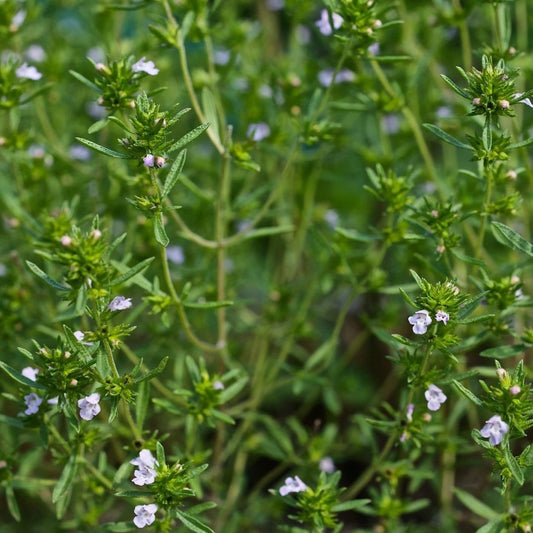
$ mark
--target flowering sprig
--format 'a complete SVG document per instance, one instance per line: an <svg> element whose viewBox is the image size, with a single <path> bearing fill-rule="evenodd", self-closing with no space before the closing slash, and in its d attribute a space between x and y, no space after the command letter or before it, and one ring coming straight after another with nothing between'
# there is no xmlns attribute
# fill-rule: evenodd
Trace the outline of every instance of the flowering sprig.
<svg viewBox="0 0 533 533"><path fill-rule="evenodd" d="M33 99L48 89L50 85L35 84L42 78L42 75L35 66L29 65L10 58L5 62L0 63L0 109L8 110L26 103Z"/></svg>

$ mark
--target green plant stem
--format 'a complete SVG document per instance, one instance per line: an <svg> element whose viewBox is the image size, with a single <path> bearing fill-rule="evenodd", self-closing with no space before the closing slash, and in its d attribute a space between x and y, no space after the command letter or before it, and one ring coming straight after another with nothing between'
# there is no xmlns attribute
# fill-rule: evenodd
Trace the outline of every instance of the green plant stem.
<svg viewBox="0 0 533 533"><path fill-rule="evenodd" d="M230 177L231 161L229 155L226 151L222 158L222 166L219 193L216 210L215 225L215 234L217 245L217 297L220 302L226 299L226 246L224 242L227 220L230 215L230 190L231 184ZM223 353L227 353L227 336L226 307L222 306L217 309L218 338L217 345ZM229 132L227 142L230 142Z"/></svg>
<svg viewBox="0 0 533 533"><path fill-rule="evenodd" d="M472 65L471 59L472 55L470 37L467 25L463 14L464 11L459 0L452 0L452 4L458 19L458 25L460 36L463 68L468 71L471 69Z"/></svg>
<svg viewBox="0 0 533 533"><path fill-rule="evenodd" d="M176 306L180 320L186 335L191 342L196 346L201 349L208 352L215 352L220 351L218 347L200 340L195 334L186 315L184 306L179 295L177 294L172 281L164 246L160 245L161 262L163 267L163 274L166 285L172 299Z"/></svg>
<svg viewBox="0 0 533 533"><path fill-rule="evenodd" d="M491 164L486 164L485 169L486 184L484 200L483 205L483 210L481 222L481 226L475 252L475 257L479 259L483 247L488 217L489 217L488 210L490 203L492 195L493 179L493 168Z"/></svg>
<svg viewBox="0 0 533 533"><path fill-rule="evenodd" d="M111 347L109 341L105 337L102 341L104 346L107 361L110 369L112 373L115 378L119 377L120 375L116 366Z"/></svg>
<svg viewBox="0 0 533 533"><path fill-rule="evenodd" d="M427 169L431 180L436 183L437 181L437 174L433 159L424 138L418 121L409 107L402 101L401 111L408 123L410 127ZM390 97L397 100L398 96L393 88L390 84L386 76L378 62L374 59L370 59L371 66L383 87Z"/></svg>
<svg viewBox="0 0 533 533"><path fill-rule="evenodd" d="M167 0L161 0L169 22L176 31L176 35L175 46L178 52L180 60L180 65L183 77L192 106L200 122L205 123L206 119L195 92L188 64L186 51L182 32L173 15ZM218 137L210 127L206 131L212 143L220 155L224 155L225 149Z"/></svg>

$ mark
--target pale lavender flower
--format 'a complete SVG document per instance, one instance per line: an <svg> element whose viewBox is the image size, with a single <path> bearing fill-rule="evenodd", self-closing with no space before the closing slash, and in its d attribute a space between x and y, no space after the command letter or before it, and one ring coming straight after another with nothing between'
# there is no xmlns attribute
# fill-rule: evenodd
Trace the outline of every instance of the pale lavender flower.
<svg viewBox="0 0 533 533"><path fill-rule="evenodd" d="M28 366L22 369L21 374L28 379L35 382L36 381L36 377L39 372L39 369Z"/></svg>
<svg viewBox="0 0 533 533"><path fill-rule="evenodd" d="M135 506L134 510L135 516L133 520L135 526L139 528L143 528L152 524L155 520L155 513L157 512L158 506L155 504L148 504L146 505L139 505Z"/></svg>
<svg viewBox="0 0 533 533"><path fill-rule="evenodd" d="M37 69L37 68L33 66L29 66L25 61L23 64L16 69L15 73L18 78L23 79L29 79L35 81L41 79L42 75Z"/></svg>
<svg viewBox="0 0 533 533"><path fill-rule="evenodd" d="M431 324L432 320L430 316L428 311L424 310L419 310L413 316L408 317L408 321L413 327L413 332L420 335L426 333L428 324Z"/></svg>
<svg viewBox="0 0 533 533"><path fill-rule="evenodd" d="M310 29L306 26L302 25L298 25L296 28L296 36L300 44L305 45L310 43L312 35Z"/></svg>
<svg viewBox="0 0 533 533"><path fill-rule="evenodd" d="M134 471L134 477L132 481L135 485L141 486L150 484L154 482L157 475L155 468L158 464L149 449L142 449L140 452L138 457L129 462L139 468Z"/></svg>
<svg viewBox="0 0 533 533"><path fill-rule="evenodd" d="M46 58L46 53L42 47L38 44L34 44L29 46L25 52L25 56L28 60L36 62L43 62Z"/></svg>
<svg viewBox="0 0 533 533"><path fill-rule="evenodd" d="M278 11L282 9L285 5L285 0L267 0L267 8L272 11Z"/></svg>
<svg viewBox="0 0 533 533"><path fill-rule="evenodd" d="M329 87L333 82L334 70L332 69L321 70L318 74L318 78L321 85L325 87ZM351 71L347 69L341 69L337 74L335 78L335 84L343 83L348 82L352 82L355 78L355 74Z"/></svg>
<svg viewBox="0 0 533 533"><path fill-rule="evenodd" d="M447 400L447 396L444 394L440 388L432 384L430 384L428 388L425 392L425 397L427 402L427 406L430 411L435 411L439 410L441 405Z"/></svg>
<svg viewBox="0 0 533 533"><path fill-rule="evenodd" d="M93 61L95 63L100 63L105 61L105 54L104 50L100 47L91 47L87 52L87 57Z"/></svg>
<svg viewBox="0 0 533 533"><path fill-rule="evenodd" d="M219 380L217 380L213 382L213 389L218 390L224 390L224 384Z"/></svg>
<svg viewBox="0 0 533 533"><path fill-rule="evenodd" d="M4 277L7 273L7 268L4 264L0 263L0 277Z"/></svg>
<svg viewBox="0 0 533 533"><path fill-rule="evenodd" d="M95 120L99 120L105 117L107 114L105 107L102 106L95 102L91 101L86 104L85 108L88 115Z"/></svg>
<svg viewBox="0 0 533 533"><path fill-rule="evenodd" d="M436 314L436 321L440 322L439 321L444 323L446 326L449 319L449 314L441 310L438 310Z"/></svg>
<svg viewBox="0 0 533 533"><path fill-rule="evenodd" d="M149 167L154 167L155 165L155 158L153 154L147 154L147 155L143 157L143 162L144 166Z"/></svg>
<svg viewBox="0 0 533 533"><path fill-rule="evenodd" d="M406 417L408 422L412 422L412 417L414 410L415 406L413 403L409 403L406 410Z"/></svg>
<svg viewBox="0 0 533 533"><path fill-rule="evenodd" d="M281 488L280 486L279 492L281 496L285 496L290 493L296 493L304 491L308 488L301 480L298 476L293 477L295 478L290 477L286 478L285 483Z"/></svg>
<svg viewBox="0 0 533 533"><path fill-rule="evenodd" d="M398 116L394 114L389 113L382 117L381 122L381 126L386 133L390 134L394 134L398 132L400 128L400 120Z"/></svg>
<svg viewBox="0 0 533 533"><path fill-rule="evenodd" d="M503 421L499 415L493 415L490 419L486 421L485 425L480 431L481 436L489 439L489 443L494 446L498 445L502 442L503 437L509 430L508 424Z"/></svg>
<svg viewBox="0 0 533 533"><path fill-rule="evenodd" d="M263 98L268 98L266 99L272 98L273 95L273 91L271 87L267 84L263 84L259 87L258 92L259 96Z"/></svg>
<svg viewBox="0 0 533 533"><path fill-rule="evenodd" d="M71 158L76 160L83 161L88 161L91 156L91 151L87 147L80 145L72 145L69 149L69 154Z"/></svg>
<svg viewBox="0 0 533 533"><path fill-rule="evenodd" d="M99 403L100 399L100 393L93 393L79 400L78 400L77 404L80 410L80 417L85 420L89 421L97 415L98 415L101 410Z"/></svg>
<svg viewBox="0 0 533 533"><path fill-rule="evenodd" d="M159 73L159 69L156 68L153 61L145 61L145 57L143 57L138 61L132 65L132 72L144 72L150 75L156 75Z"/></svg>
<svg viewBox="0 0 533 533"><path fill-rule="evenodd" d="M231 57L231 53L229 50L223 49L217 49L219 50L215 50L213 59L215 64L222 66L227 65L229 62Z"/></svg>
<svg viewBox="0 0 533 533"><path fill-rule="evenodd" d="M270 135L270 127L264 121L259 123L253 123L249 125L247 132L247 137L252 139L254 141L258 142L264 139Z"/></svg>
<svg viewBox="0 0 533 533"><path fill-rule="evenodd" d="M27 409L23 413L29 416L37 413L42 402L42 399L38 395L34 393L30 393L24 397L24 399Z"/></svg>
<svg viewBox="0 0 533 533"><path fill-rule="evenodd" d="M325 221L331 229L334 229L338 225L340 221L340 218L336 210L331 209L329 209L325 212L324 217Z"/></svg>
<svg viewBox="0 0 533 533"><path fill-rule="evenodd" d="M16 31L23 23L26 17L26 11L22 10L19 10L13 17L11 21L10 28L11 31Z"/></svg>
<svg viewBox="0 0 533 533"><path fill-rule="evenodd" d="M166 256L169 261L175 264L182 265L185 261L185 257L182 246L170 246L165 249Z"/></svg>
<svg viewBox="0 0 533 533"><path fill-rule="evenodd" d="M124 310L132 306L131 299L132 298L126 298L123 296L117 296L112 300L108 306L108 310L113 311L117 311Z"/></svg>
<svg viewBox="0 0 533 533"><path fill-rule="evenodd" d="M331 17L333 24L333 28L331 25L328 12L325 8L321 12L320 19L314 23L322 34L327 36L332 34L334 29L339 29L344 21L343 17L333 12Z"/></svg>
<svg viewBox="0 0 533 533"><path fill-rule="evenodd" d="M509 393L512 395L516 395L520 393L521 391L521 389L519 385L514 385L509 388Z"/></svg>
<svg viewBox="0 0 533 533"><path fill-rule="evenodd" d="M378 55L380 51L380 46L378 42L376 42L374 43L368 47L367 52L368 50L369 55L374 56Z"/></svg>
<svg viewBox="0 0 533 533"><path fill-rule="evenodd" d="M46 151L44 147L45 146L34 144L33 144L28 147L28 154L31 158L36 159L43 159L46 155Z"/></svg>
<svg viewBox="0 0 533 533"><path fill-rule="evenodd" d="M335 471L335 466L334 462L332 458L328 456L325 456L320 460L319 465L319 470L323 472L331 474Z"/></svg>

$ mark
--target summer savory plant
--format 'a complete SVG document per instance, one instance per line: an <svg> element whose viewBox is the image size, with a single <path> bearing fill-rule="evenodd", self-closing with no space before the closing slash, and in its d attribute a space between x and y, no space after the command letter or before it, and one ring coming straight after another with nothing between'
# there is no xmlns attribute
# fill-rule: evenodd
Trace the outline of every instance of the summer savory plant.
<svg viewBox="0 0 533 533"><path fill-rule="evenodd" d="M330 0L0 0L0 203L2 210L0 249L0 473L2 532L243 532L529 532L533 529L532 372L532 218L533 72L529 42L530 9L527 0L488 1Z"/></svg>

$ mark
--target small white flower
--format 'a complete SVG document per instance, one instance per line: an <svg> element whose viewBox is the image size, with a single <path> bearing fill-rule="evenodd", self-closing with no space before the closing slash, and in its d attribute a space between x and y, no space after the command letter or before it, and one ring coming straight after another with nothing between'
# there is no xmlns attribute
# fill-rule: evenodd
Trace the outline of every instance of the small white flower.
<svg viewBox="0 0 533 533"><path fill-rule="evenodd" d="M333 12L332 15L333 29L330 23L328 11L324 8L321 12L320 19L314 23L323 35L331 35L334 29L339 29L344 21L344 19L339 15Z"/></svg>
<svg viewBox="0 0 533 533"><path fill-rule="evenodd" d="M432 320L430 316L428 311L424 310L419 310L413 316L408 317L408 321L413 327L413 332L420 335L426 333L428 324L431 324Z"/></svg>
<svg viewBox="0 0 533 533"><path fill-rule="evenodd" d="M144 72L150 75L156 75L159 73L159 69L157 69L152 61L145 61L145 57L143 57L138 61L132 65L132 72Z"/></svg>
<svg viewBox="0 0 533 533"><path fill-rule="evenodd" d="M213 382L213 389L218 390L224 390L224 384L219 380L217 380Z"/></svg>
<svg viewBox="0 0 533 533"><path fill-rule="evenodd" d="M335 471L335 465L332 458L328 456L325 456L320 460L319 465L319 470L323 472L331 474Z"/></svg>
<svg viewBox="0 0 533 533"><path fill-rule="evenodd" d="M42 399L38 395L34 393L30 393L24 397L25 405L26 403L27 409L23 413L29 416L37 413L42 402Z"/></svg>
<svg viewBox="0 0 533 533"><path fill-rule="evenodd" d="M295 478L290 477L286 478L285 483L281 488L280 486L279 492L281 496L286 496L287 494L295 492L295 493L305 491L307 487L301 480L298 476L293 477Z"/></svg>
<svg viewBox="0 0 533 533"><path fill-rule="evenodd" d="M67 235L63 235L60 239L61 244L66 247L70 247L72 244L72 239L71 237Z"/></svg>
<svg viewBox="0 0 533 533"><path fill-rule="evenodd" d="M436 321L439 321L444 323L444 325L446 325L449 319L449 314L441 310L438 310L436 314Z"/></svg>
<svg viewBox="0 0 533 533"><path fill-rule="evenodd" d="M425 397L427 402L427 406L430 411L435 411L439 410L440 406L447 400L447 396L444 394L440 388L432 384L431 384L425 392Z"/></svg>
<svg viewBox="0 0 533 533"><path fill-rule="evenodd" d="M80 417L85 420L89 421L97 415L98 415L101 410L99 403L100 399L100 393L92 393L92 394L79 400L77 404L80 410Z"/></svg>
<svg viewBox="0 0 533 533"><path fill-rule="evenodd" d="M509 430L508 424L503 421L499 415L493 415L490 419L486 421L485 425L480 431L481 437L488 438L491 445L495 446L501 443L503 437Z"/></svg>
<svg viewBox="0 0 533 533"><path fill-rule="evenodd" d="M270 135L270 128L267 123L262 122L260 123L253 123L249 125L247 132L247 137L252 139L252 140L257 142L262 140Z"/></svg>
<svg viewBox="0 0 533 533"><path fill-rule="evenodd" d="M18 78L34 80L35 81L41 79L42 75L34 66L30 66L26 63L24 63L16 69L15 73Z"/></svg>
<svg viewBox="0 0 533 533"><path fill-rule="evenodd" d="M117 296L112 300L108 306L108 310L113 311L117 311L124 310L132 306L131 299L132 298L126 298L123 296Z"/></svg>
<svg viewBox="0 0 533 533"><path fill-rule="evenodd" d="M139 468L134 471L134 477L132 481L135 485L141 486L150 484L154 482L157 475L155 468L158 464L158 463L149 450L143 448L140 452L138 457L129 462Z"/></svg>
<svg viewBox="0 0 533 533"><path fill-rule="evenodd" d="M133 520L135 526L139 528L143 528L152 524L155 520L155 514L158 508L156 504L150 504L146 505L139 505L135 506L134 510L135 516Z"/></svg>
<svg viewBox="0 0 533 533"><path fill-rule="evenodd" d="M28 366L22 369L21 374L28 379L32 381L36 381L36 377L39 372L39 369Z"/></svg>
<svg viewBox="0 0 533 533"><path fill-rule="evenodd" d="M519 99L519 103L522 103L532 108L533 108L533 104L530 99L531 98L525 98L520 100ZM518 93L514 95L514 98L519 98L525 93Z"/></svg>

